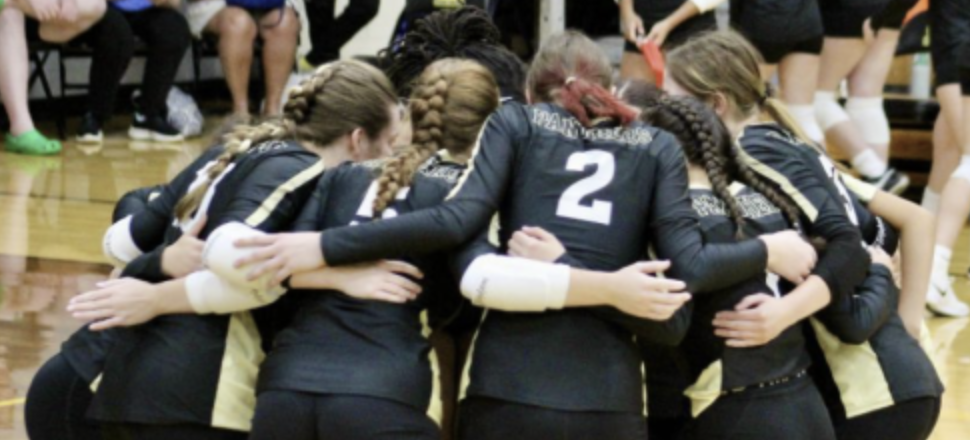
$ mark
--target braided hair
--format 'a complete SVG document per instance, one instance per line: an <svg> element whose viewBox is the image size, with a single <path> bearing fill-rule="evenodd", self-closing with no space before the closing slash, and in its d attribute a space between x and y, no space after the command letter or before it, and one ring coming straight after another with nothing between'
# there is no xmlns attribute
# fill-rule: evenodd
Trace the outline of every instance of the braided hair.
<svg viewBox="0 0 970 440"><path fill-rule="evenodd" d="M744 237L743 226L745 221L742 208L728 187L732 181L740 181L764 196L772 203L779 208L793 227L799 227L799 211L792 201L740 160L736 145L732 142L729 132L715 113L708 107L693 97L672 97L659 94L647 102L640 117L644 122L670 132L678 139L689 163L703 168L708 176L714 192L727 206L736 228L736 235L739 239Z"/></svg>
<svg viewBox="0 0 970 440"><path fill-rule="evenodd" d="M414 29L407 33L401 43L381 53L381 64L401 96L410 96L413 82L432 62L446 58L460 58L476 61L492 72L503 94L524 102L525 64L501 43L501 34L486 11L474 6L466 6L456 10L435 12L417 21Z"/></svg>
<svg viewBox="0 0 970 440"><path fill-rule="evenodd" d="M392 109L397 103L392 85L378 69L357 61L340 61L320 67L307 79L291 91L281 117L255 125L239 125L223 136L224 151L206 171L206 181L189 192L176 204L175 211L177 218L184 219L191 215L199 206L204 195L214 181L238 158L253 146L270 140L294 140L319 146L325 146L360 127L371 138L375 138L391 123Z"/></svg>
<svg viewBox="0 0 970 440"><path fill-rule="evenodd" d="M412 145L385 164L378 180L378 191L373 207L375 213L382 212L394 199L399 190L409 186L418 167L442 148L454 155L462 155L472 149L486 119L499 106L499 91L495 79L487 69L472 61L453 59L444 59L431 64L415 83L409 103L413 128Z"/></svg>

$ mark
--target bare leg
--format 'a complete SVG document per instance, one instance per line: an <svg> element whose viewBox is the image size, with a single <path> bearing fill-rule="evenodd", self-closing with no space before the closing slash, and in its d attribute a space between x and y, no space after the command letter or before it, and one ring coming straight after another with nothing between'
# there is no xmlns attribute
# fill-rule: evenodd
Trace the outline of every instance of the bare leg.
<svg viewBox="0 0 970 440"><path fill-rule="evenodd" d="M880 29L870 45L861 61L849 76L849 93L851 98L881 98L884 92L885 83L891 69L900 34L899 30ZM888 161L889 153L889 143L868 143L877 152L882 159Z"/></svg>
<svg viewBox="0 0 970 440"><path fill-rule="evenodd" d="M0 59L4 60L4 67L0 69L0 94L11 125L11 133L16 136L33 129L34 125L28 106L28 86L29 65L24 25L24 14L18 9L11 7L6 7L0 13Z"/></svg>
<svg viewBox="0 0 970 440"><path fill-rule="evenodd" d="M264 42L263 49L263 59L266 91L266 95L263 113L270 116L281 114L280 106L283 92L290 74L293 70L300 29L300 22L292 8L284 8L282 20L277 13L268 13L261 20L260 32Z"/></svg>
<svg viewBox="0 0 970 440"><path fill-rule="evenodd" d="M933 133L933 153L932 166L927 185L929 189L937 194L942 193L944 186L949 179L960 160L960 150L953 136L953 130L950 130L942 113L935 122Z"/></svg>
<svg viewBox="0 0 970 440"><path fill-rule="evenodd" d="M824 146L824 135L815 117L814 104L814 99L818 83L819 56L805 53L792 53L783 58L779 67L779 78L781 86L781 98L788 105L790 113L799 124L809 139Z"/></svg>
<svg viewBox="0 0 970 440"><path fill-rule="evenodd" d="M825 38L823 49L820 59L818 91L835 94L837 99L838 89L842 80L846 78L864 56L866 51L866 43L860 38ZM826 118L833 115L823 115L820 101L816 100L815 104L819 122L825 133L826 140L834 145L851 158L854 158L871 148L865 141L862 135L841 108L837 109L845 119L839 122L829 122Z"/></svg>
<svg viewBox="0 0 970 440"><path fill-rule="evenodd" d="M620 77L626 79L638 79L646 81L652 84L656 82L652 72L643 56L638 53L624 51L621 60L620 73Z"/></svg>
<svg viewBox="0 0 970 440"><path fill-rule="evenodd" d="M256 23L247 11L241 8L228 6L215 15L206 26L205 30L219 36L219 54L226 79L233 101L233 113L241 115L249 115L248 87L253 56L253 49L257 31Z"/></svg>

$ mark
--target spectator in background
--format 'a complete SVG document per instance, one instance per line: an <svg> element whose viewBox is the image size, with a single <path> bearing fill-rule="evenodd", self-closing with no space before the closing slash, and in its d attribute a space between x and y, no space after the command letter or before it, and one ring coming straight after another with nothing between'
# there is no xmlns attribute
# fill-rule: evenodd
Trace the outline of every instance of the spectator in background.
<svg viewBox="0 0 970 440"><path fill-rule="evenodd" d="M8 152L36 155L57 154L62 150L59 141L49 139L36 130L28 106L28 84L29 66L24 19L25 15L40 21L40 37L46 41L57 43L66 42L87 29L100 19L106 8L104 0L0 0L0 59L3 63L0 73L0 94L10 122L10 131L5 137L5 147Z"/></svg>
<svg viewBox="0 0 970 440"><path fill-rule="evenodd" d="M310 37L313 47L311 52L305 57L305 61L312 66L317 66L340 58L340 50L353 36L376 16L380 8L380 0L349 0L349 4L339 17L335 16L336 0L308 0L307 9L310 26Z"/></svg>
<svg viewBox="0 0 970 440"><path fill-rule="evenodd" d="M620 18L623 35L626 40L621 65L621 77L631 79L640 79L653 83L657 82L638 47L638 43L642 40L652 41L666 51L701 33L718 29L713 10L724 0L619 0Z"/></svg>
<svg viewBox="0 0 970 440"><path fill-rule="evenodd" d="M119 85L133 55L136 35L148 45L148 53L141 90L128 136L134 140L165 142L177 142L182 140L181 133L167 122L166 97L174 82L180 63L191 41L187 22L179 10L181 0L117 0L109 2L110 6L100 22L82 36L81 39L95 50L90 69L90 86L87 107L77 134L77 141L81 143L100 143L103 139L102 125L111 117Z"/></svg>
<svg viewBox="0 0 970 440"><path fill-rule="evenodd" d="M276 116L281 114L282 97L288 78L294 67L300 30L300 22L295 10L297 0L190 0L186 10L192 34L200 39L204 34L218 37L218 49L223 69L233 101L233 112L226 124L249 123L251 119L248 87L255 43L257 36L263 40L262 57L265 88L265 97L262 114L266 116Z"/></svg>

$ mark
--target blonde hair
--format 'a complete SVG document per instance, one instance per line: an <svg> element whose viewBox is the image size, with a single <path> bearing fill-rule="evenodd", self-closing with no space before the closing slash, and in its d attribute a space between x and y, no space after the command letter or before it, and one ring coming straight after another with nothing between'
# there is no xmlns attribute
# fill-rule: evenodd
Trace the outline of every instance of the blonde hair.
<svg viewBox="0 0 970 440"><path fill-rule="evenodd" d="M176 218L184 219L193 213L199 206L204 195L211 185L227 168L230 164L253 146L267 141L289 139L321 145L326 145L358 128L362 128L369 138L375 138L389 125L391 116L388 108L397 102L393 88L387 78L377 69L359 61L339 61L318 68L313 75L291 91L281 118L264 122L258 125L239 125L223 137L224 152L217 158L215 164L208 169L206 182L186 194L175 207Z"/></svg>
<svg viewBox="0 0 970 440"><path fill-rule="evenodd" d="M740 118L765 111L771 119L809 145L813 144L779 99L775 98L768 83L762 80L759 66L764 63L760 52L736 31L725 30L707 33L692 39L667 54L666 65L670 77L685 90L702 101L710 102L718 92L727 99Z"/></svg>
<svg viewBox="0 0 970 440"><path fill-rule="evenodd" d="M499 90L495 79L488 69L473 61L454 59L442 59L428 66L414 83L409 105L413 130L411 146L403 150L385 165L378 180L378 194L374 201L373 209L376 214L383 211L394 199L399 190L409 185L417 169L441 148L455 155L465 153L472 148L486 119L499 105Z"/></svg>

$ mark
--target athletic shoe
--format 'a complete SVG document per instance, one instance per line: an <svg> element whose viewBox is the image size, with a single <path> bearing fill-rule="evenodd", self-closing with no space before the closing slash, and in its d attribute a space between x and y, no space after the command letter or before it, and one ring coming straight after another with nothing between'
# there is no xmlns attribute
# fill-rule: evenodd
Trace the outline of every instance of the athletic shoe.
<svg viewBox="0 0 970 440"><path fill-rule="evenodd" d="M86 113L82 118L76 137L76 141L81 144L101 144L103 141L103 133L100 121L91 113Z"/></svg>
<svg viewBox="0 0 970 440"><path fill-rule="evenodd" d="M898 195L905 191L911 183L907 175L898 171L893 168L888 168L884 174L878 177L874 178L863 177L863 180L889 193Z"/></svg>
<svg viewBox="0 0 970 440"><path fill-rule="evenodd" d="M960 300L955 293L952 287L952 279L948 279L946 286L940 286L938 282L931 281L926 304L928 309L940 316L953 317L965 317L970 316L970 306Z"/></svg>
<svg viewBox="0 0 970 440"><path fill-rule="evenodd" d="M180 142L184 140L183 135L164 118L158 115L150 116L135 112L133 116L133 123L129 130L129 137L134 140L143 141L150 140L156 142Z"/></svg>

